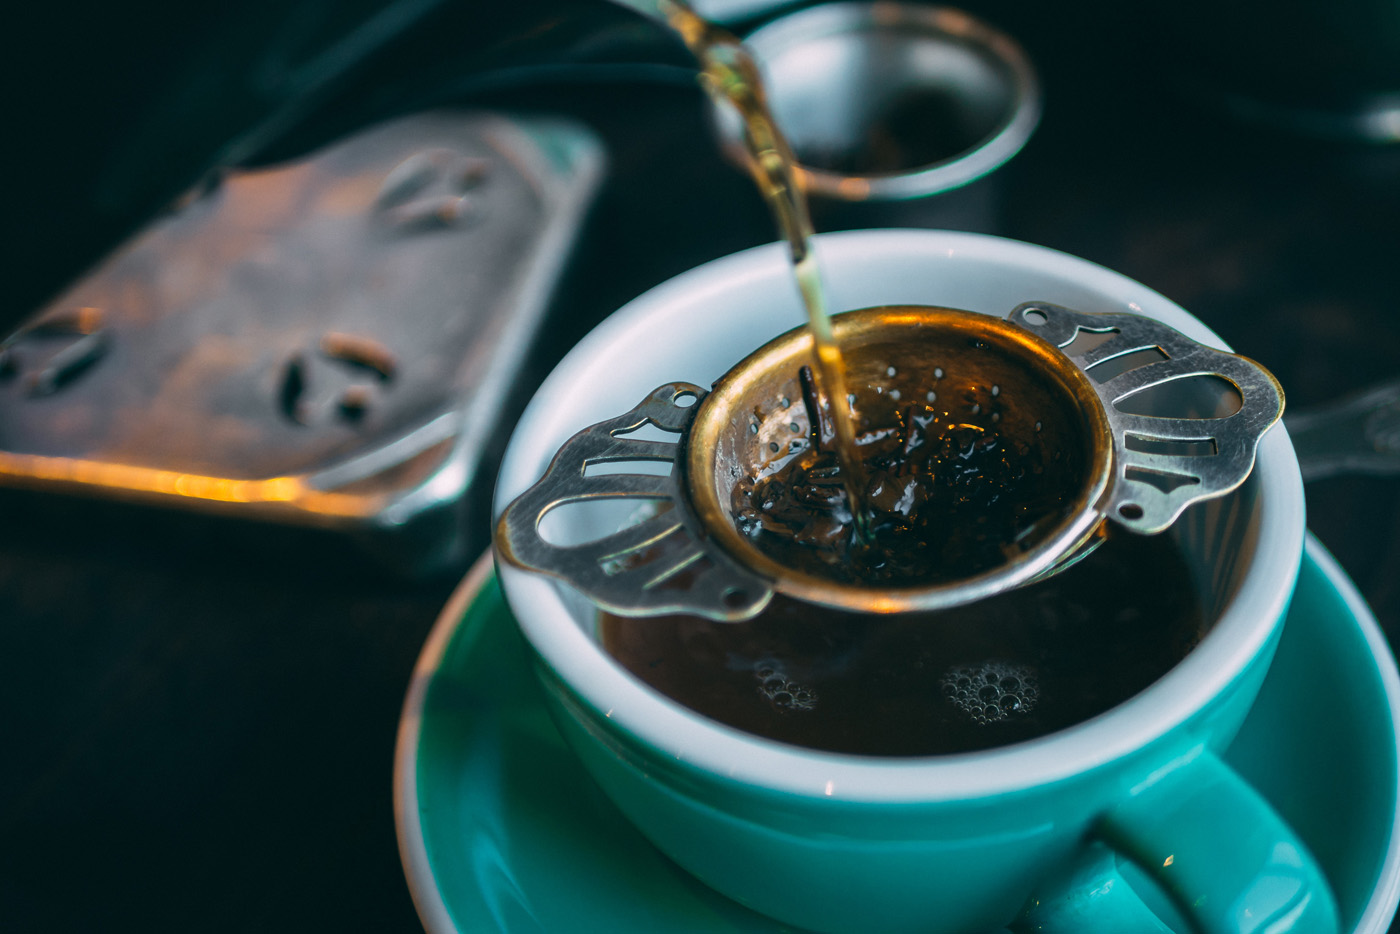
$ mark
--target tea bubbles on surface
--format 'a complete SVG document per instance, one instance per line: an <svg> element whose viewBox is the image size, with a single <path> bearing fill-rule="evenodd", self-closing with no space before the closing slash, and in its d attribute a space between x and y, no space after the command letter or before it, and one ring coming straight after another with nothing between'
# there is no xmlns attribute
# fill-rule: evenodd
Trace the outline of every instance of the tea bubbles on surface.
<svg viewBox="0 0 1400 934"><path fill-rule="evenodd" d="M944 695L975 722L983 725L1003 720L1009 716L1030 714L1039 697L1038 677L1034 669L1028 666L992 661L987 661L977 665L956 666L945 673L940 682Z"/></svg>
<svg viewBox="0 0 1400 934"><path fill-rule="evenodd" d="M1118 535L1075 566L1045 581L953 610L882 617L847 613L777 596L766 610L746 623L717 623L694 617L623 618L603 613L599 631L604 648L636 677L682 705L737 729L798 746L862 755L927 756L979 750L1034 739L1101 714L1152 684L1181 660L1200 639L1204 626L1201 602L1185 560L1168 536Z"/></svg>

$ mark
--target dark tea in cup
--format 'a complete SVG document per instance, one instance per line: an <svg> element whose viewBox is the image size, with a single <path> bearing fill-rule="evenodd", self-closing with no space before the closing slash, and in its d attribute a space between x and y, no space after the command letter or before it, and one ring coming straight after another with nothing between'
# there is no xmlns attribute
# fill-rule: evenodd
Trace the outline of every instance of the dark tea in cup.
<svg viewBox="0 0 1400 934"><path fill-rule="evenodd" d="M625 618L603 613L600 628L601 644L632 674L675 701L718 722L770 739L816 749L875 756L924 756L973 751L1037 738L1091 718L1136 695L1175 666L1200 639L1204 625L1201 601L1185 561L1169 537L1120 534L1070 569L1045 581L966 606L938 612L876 617L813 606L780 595L756 618L742 623L718 623L696 617Z"/></svg>

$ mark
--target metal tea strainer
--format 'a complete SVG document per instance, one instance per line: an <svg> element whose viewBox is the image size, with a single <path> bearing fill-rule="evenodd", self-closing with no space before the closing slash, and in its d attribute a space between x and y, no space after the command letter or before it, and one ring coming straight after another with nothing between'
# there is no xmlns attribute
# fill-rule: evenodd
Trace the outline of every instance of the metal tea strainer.
<svg viewBox="0 0 1400 934"><path fill-rule="evenodd" d="M1133 314L1087 314L1043 302L1029 302L1002 319L978 313L922 306L889 306L849 312L833 317L861 430L875 438L900 410L936 413L947 425L995 436L999 450L1019 452L1034 469L1021 469L1036 503L1053 499L1053 508L1024 512L1024 523L1000 543L999 563L965 577L874 582L787 559L741 522L743 492L822 440L822 405L801 372L811 356L811 335L801 327L770 341L732 369L709 390L682 382L661 385L631 411L583 430L564 443L542 478L507 507L496 528L496 546L504 561L561 578L605 610L630 617L682 612L730 622L753 617L779 592L802 601L859 612L887 613L941 609L969 603L1056 573L1083 557L1103 540L1107 522L1144 535L1165 531L1190 504L1229 493L1249 477L1259 439L1283 414L1283 394L1273 375L1249 359L1204 346L1156 320ZM541 535L541 520L557 506L600 499L636 500L652 504L635 523L589 543L556 545ZM647 461L671 464L663 474L628 471L622 464ZM644 425L678 437L673 441L642 437Z"/></svg>

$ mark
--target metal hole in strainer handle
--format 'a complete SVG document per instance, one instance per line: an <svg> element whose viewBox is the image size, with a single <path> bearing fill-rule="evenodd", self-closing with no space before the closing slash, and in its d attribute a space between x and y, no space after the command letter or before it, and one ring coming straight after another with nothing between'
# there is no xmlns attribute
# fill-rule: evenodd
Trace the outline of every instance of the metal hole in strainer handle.
<svg viewBox="0 0 1400 934"><path fill-rule="evenodd" d="M1048 441L1083 447L1081 477L1062 514L999 565L959 579L881 584L833 580L791 567L755 546L737 526L731 496L737 477L753 473L767 446L769 424L789 427L806 418L795 375L810 358L811 340L805 328L797 328L761 347L714 384L711 391L680 381L659 386L631 411L586 428L564 443L542 477L507 507L497 525L495 541L503 560L565 581L602 609L631 617L683 612L729 622L759 614L776 591L806 602L860 612L893 613L959 606L1054 575L1082 558L1104 540L1108 522L1138 534L1167 530L1188 506L1235 490L1252 472L1258 442L1283 413L1283 393L1272 375L1252 360L1206 346L1154 319L1127 313L1089 314L1044 302L1027 302L1002 319L984 314L923 306L888 306L835 315L834 330L853 374L883 373L892 354L900 366L951 347L991 347L1040 407L1059 408L1045 415L1047 425L1064 425ZM653 505L640 521L582 543L552 543L540 531L545 516L562 505L628 499ZM945 371L930 364L918 380ZM1042 429L1038 408L1027 424Z"/></svg>

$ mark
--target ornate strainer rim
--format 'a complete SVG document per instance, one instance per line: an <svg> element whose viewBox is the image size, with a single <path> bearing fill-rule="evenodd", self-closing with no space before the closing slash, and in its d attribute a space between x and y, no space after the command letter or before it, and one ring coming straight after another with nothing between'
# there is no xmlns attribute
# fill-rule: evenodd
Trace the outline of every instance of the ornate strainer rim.
<svg viewBox="0 0 1400 934"><path fill-rule="evenodd" d="M763 552L737 529L729 505L721 501L717 480L719 440L739 415L755 381L770 372L796 370L811 358L812 338L805 326L794 329L765 344L726 373L699 404L686 434L681 484L701 526L730 559L767 580L775 591L800 600L859 612L888 613L942 609L975 601L1022 585L1049 571L1080 548L1102 525L1104 499L1113 475L1114 454L1108 418L1090 380L1061 350L1032 331L1002 319L980 313L934 306L901 305L868 308L836 314L832 320L836 338L844 348L860 343L862 337L903 332L913 339L919 332L974 337L989 342L1014 361L1048 379L1079 422L1087 447L1084 473L1063 518L1037 544L982 574L943 583L896 587L851 584L790 568Z"/></svg>
<svg viewBox="0 0 1400 934"><path fill-rule="evenodd" d="M1007 328L1035 334L1051 355L1038 363L1048 375L1078 369L1091 388L1092 402L1070 391L1081 414L1098 412L1107 424L1107 433L1086 432L1111 444L1111 478L1091 509L1080 512L1025 561L1012 561L981 576L916 589L844 588L821 582L794 588L809 601L875 613L945 608L970 602L1065 569L1103 541L1104 521L1144 534L1162 533L1190 506L1235 490L1252 472L1259 442L1282 415L1284 396L1275 378L1252 360L1201 344L1159 320L1123 312L1084 313L1046 302L1026 302L1012 309L1004 321L968 311L966 321L989 336ZM665 383L628 411L579 431L559 449L544 476L505 509L497 526L496 545L505 561L565 580L598 606L621 615L644 616L683 611L730 622L751 618L763 609L778 587L742 548L738 559L716 541L733 523L726 511L707 506L703 519L691 500L685 459L713 449L709 439L697 438L687 447L692 421L708 391L690 383ZM540 523L551 510L570 503L605 500L668 501L674 508L585 544L553 545L540 534ZM1134 411L1127 403L1152 389L1202 376L1234 386L1240 406L1232 411L1194 411L1194 405L1156 412ZM621 470L593 475L591 466L629 462L671 463L664 476ZM676 441L636 438L631 435L648 425L678 437ZM794 574L780 566L777 578L793 589ZM1039 346L1028 338L1011 342L1014 347ZM1096 458L1090 457L1090 474L1097 477ZM1098 339L1080 345L1082 332ZM1087 526L1076 542L1077 522Z"/></svg>

